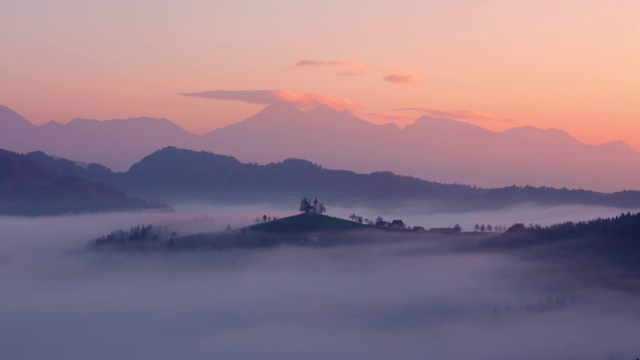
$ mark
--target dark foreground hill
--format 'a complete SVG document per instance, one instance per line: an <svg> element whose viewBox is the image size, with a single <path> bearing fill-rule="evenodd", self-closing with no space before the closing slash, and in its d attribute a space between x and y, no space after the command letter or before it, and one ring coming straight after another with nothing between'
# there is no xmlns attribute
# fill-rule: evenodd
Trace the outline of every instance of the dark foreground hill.
<svg viewBox="0 0 640 360"><path fill-rule="evenodd" d="M63 175L30 159L26 156L0 149L0 215L51 215L71 213L135 210L155 208L168 208L164 204L148 202L139 198L130 196L107 185L78 177Z"/></svg>
<svg viewBox="0 0 640 360"><path fill-rule="evenodd" d="M584 260L576 262L583 272L611 269L623 270L636 277L640 277L640 214L624 213L619 216L610 218L600 218L587 221L561 223L545 227L520 224L515 224L504 233L480 243L481 248L502 249L521 252L528 251L539 259L550 260L560 258L567 262L574 260ZM613 281L608 277L605 281ZM613 277L617 274L607 274Z"/></svg>
<svg viewBox="0 0 640 360"><path fill-rule="evenodd" d="M624 191L613 193L603 193L585 190L556 189L547 187L515 186L493 189L485 189L464 185L438 183L405 176L399 176L389 172L376 172L369 174L359 174L351 171L326 169L305 160L295 159L264 165L240 162L233 157L167 147L151 154L132 166L128 172L115 173L103 166L92 164L84 167L68 160L52 158L41 152L31 153L26 156L45 167L64 174L101 182L139 196L158 199L166 202L187 201L226 203L295 203L304 195L318 195L327 203L347 206L404 207L419 207L424 211L466 211L482 209L495 209L530 203L546 205L565 205L569 204L594 205L633 209L640 209L640 191Z"/></svg>

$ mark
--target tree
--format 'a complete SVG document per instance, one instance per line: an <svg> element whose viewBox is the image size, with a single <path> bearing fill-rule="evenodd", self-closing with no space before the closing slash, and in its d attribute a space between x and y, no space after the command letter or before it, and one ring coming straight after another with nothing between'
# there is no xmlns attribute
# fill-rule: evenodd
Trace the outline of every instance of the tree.
<svg viewBox="0 0 640 360"><path fill-rule="evenodd" d="M325 206L321 203L319 203L317 211L320 214L322 214L326 212L326 210Z"/></svg>
<svg viewBox="0 0 640 360"><path fill-rule="evenodd" d="M492 225L488 224L490 225L487 225L487 231L492 232L493 230L493 229Z"/></svg>
<svg viewBox="0 0 640 360"><path fill-rule="evenodd" d="M265 213L262 217L263 222L266 222L267 220L267 216Z"/></svg>
<svg viewBox="0 0 640 360"><path fill-rule="evenodd" d="M484 224L482 224L480 228L481 232L485 232L486 229Z"/></svg>
<svg viewBox="0 0 640 360"><path fill-rule="evenodd" d="M313 208L308 198L307 197L303 197L301 200L299 210L300 212L309 213Z"/></svg>
<svg viewBox="0 0 640 360"><path fill-rule="evenodd" d="M455 232L461 232L461 226L459 224L455 224L455 226L453 228Z"/></svg>
<svg viewBox="0 0 640 360"><path fill-rule="evenodd" d="M477 233L480 229L480 225L479 224L475 224L474 229Z"/></svg>
<svg viewBox="0 0 640 360"><path fill-rule="evenodd" d="M354 213L352 213L349 217L351 220L355 222L357 218L357 215Z"/></svg>

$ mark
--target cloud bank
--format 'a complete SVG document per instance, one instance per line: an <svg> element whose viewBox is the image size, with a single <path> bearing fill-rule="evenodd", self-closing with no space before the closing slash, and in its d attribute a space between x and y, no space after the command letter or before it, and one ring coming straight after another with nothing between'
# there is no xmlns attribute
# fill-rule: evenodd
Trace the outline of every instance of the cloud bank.
<svg viewBox="0 0 640 360"><path fill-rule="evenodd" d="M385 239L369 244L333 247L284 246L271 248L204 252L146 253L87 253L63 255L65 250L116 228L148 223L156 216L179 221L185 214L118 213L33 219L0 217L0 289L4 295L0 312L0 359L256 359L403 359L480 360L503 359L534 360L580 359L591 360L636 359L640 350L637 342L640 320L635 281L626 280L624 289L589 281L589 272L598 270L579 262L567 267L567 260L549 256L549 249L503 252L454 250L460 244L450 239ZM219 208L220 214L231 214L235 210ZM238 218L251 219L250 214L242 213ZM222 227L227 220L216 218Z"/></svg>
<svg viewBox="0 0 640 360"><path fill-rule="evenodd" d="M321 61L304 59L297 62L293 67L294 69L298 68L307 67L332 67L341 69L336 74L342 76L358 75L362 75L367 73L367 68L365 64L361 62L356 61L344 60L339 60Z"/></svg>
<svg viewBox="0 0 640 360"><path fill-rule="evenodd" d="M424 78L418 75L410 74L403 74L396 73L385 76L382 81L384 81L396 84L411 84L413 85L422 84L425 82Z"/></svg>
<svg viewBox="0 0 640 360"><path fill-rule="evenodd" d="M312 108L322 104L341 110L353 110L361 108L362 106L346 99L333 97L321 94L313 93L274 89L258 90L226 90L220 89L216 90L188 93L182 93L183 96L223 100L237 101L254 104L260 104L269 105L284 102L290 103L304 109Z"/></svg>

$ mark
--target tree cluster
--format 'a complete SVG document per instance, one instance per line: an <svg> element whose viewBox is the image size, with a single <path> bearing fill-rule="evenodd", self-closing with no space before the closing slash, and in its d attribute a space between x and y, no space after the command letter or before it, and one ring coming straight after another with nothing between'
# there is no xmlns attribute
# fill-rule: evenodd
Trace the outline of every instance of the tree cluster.
<svg viewBox="0 0 640 360"><path fill-rule="evenodd" d="M94 240L93 244L96 246L111 244L137 243L148 242L154 242L168 239L170 237L174 237L178 234L174 232L170 233L168 228L165 226L143 225L139 225L131 228L127 231L120 229L113 232L105 236L100 237Z"/></svg>
<svg viewBox="0 0 640 360"><path fill-rule="evenodd" d="M523 232L547 239L552 239L591 236L597 236L609 239L626 240L640 240L640 213L634 214L628 212L616 217L603 219L601 218L589 221L573 222L567 222L546 227L530 224L528 227L521 223L515 224L508 229L506 233L514 233ZM640 241L635 243L640 245Z"/></svg>
<svg viewBox="0 0 640 360"><path fill-rule="evenodd" d="M255 223L266 222L278 220L276 216L274 216L263 214L261 217L257 217L254 219L253 220Z"/></svg>
<svg viewBox="0 0 640 360"><path fill-rule="evenodd" d="M474 231L479 232L504 232L508 229L507 228L506 226L499 225L483 224L475 224L474 229Z"/></svg>
<svg viewBox="0 0 640 360"><path fill-rule="evenodd" d="M308 214L322 214L326 212L326 210L325 206L321 203L317 202L316 198L313 203L312 203L310 199L306 197L303 197L300 202L300 204L299 211Z"/></svg>

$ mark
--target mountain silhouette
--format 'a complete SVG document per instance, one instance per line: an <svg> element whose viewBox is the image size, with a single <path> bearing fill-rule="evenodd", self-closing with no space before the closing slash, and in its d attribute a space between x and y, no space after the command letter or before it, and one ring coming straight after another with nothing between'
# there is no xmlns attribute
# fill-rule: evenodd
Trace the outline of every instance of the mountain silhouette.
<svg viewBox="0 0 640 360"><path fill-rule="evenodd" d="M81 166L68 160L54 158L40 152L27 154L28 158L43 167L61 173L96 180L139 196L158 199L167 202L243 203L296 203L303 194L322 194L322 199L328 203L350 206L399 207L405 206L418 207L428 211L466 211L482 209L495 209L524 204L561 205L573 204L596 205L631 208L640 206L640 191L627 191L608 194L583 190L556 189L547 187L515 186L492 189L486 189L463 185L437 183L386 172L377 172L362 174L344 170L330 170L303 159L288 159L281 162L262 165L251 163L243 163L232 157L224 155L168 147L148 155L125 172L117 173L96 164Z"/></svg>
<svg viewBox="0 0 640 360"><path fill-rule="evenodd" d="M122 192L104 184L73 176L62 175L51 168L30 159L26 156L0 149L0 214L7 215L51 215L71 213L135 210L154 208L166 208L166 204L152 203L141 199L129 196Z"/></svg>
<svg viewBox="0 0 640 360"><path fill-rule="evenodd" d="M244 121L206 134L208 149L237 157L240 161L273 162L288 157L303 158L332 168L344 168L361 172L386 170L441 182L475 184L485 187L508 186L514 184L535 184L558 187L597 189L603 191L614 191L622 189L638 189L640 177L640 153L620 143L597 146L585 145L561 130L523 127L497 132L454 120L424 116L402 130L393 126L377 126L360 119L345 111L337 111L325 106L318 111L312 110L293 119L290 110L282 111L288 115L277 116L278 109L268 108Z"/></svg>
<svg viewBox="0 0 640 360"><path fill-rule="evenodd" d="M119 170L126 170L134 163L149 153L170 145L192 148L198 143L198 136L190 133L166 119L156 119L143 117L102 121L86 119L75 119L66 124L52 121L40 126L33 125L21 116L5 107L0 107L0 148L23 153L39 150L49 154L86 163L97 162Z"/></svg>
<svg viewBox="0 0 640 360"><path fill-rule="evenodd" d="M499 132L455 120L424 116L402 129L394 125L375 125L359 118L348 111L338 111L324 104L305 112L290 103L278 103L267 107L247 119L202 135L194 135L165 119L141 118L103 121L89 120L74 120L65 125L53 122L36 127L7 108L0 108L0 147L19 152L42 150L46 153L88 163L98 162L118 171L124 171L144 156L168 146L194 150L204 150L233 156L241 161L265 164L289 158L301 158L332 168L348 169L359 172L389 171L445 183L461 183L489 187L532 184L543 186L591 189L601 191L615 191L640 188L640 153L620 141L593 147L582 143L563 131L526 126Z"/></svg>

